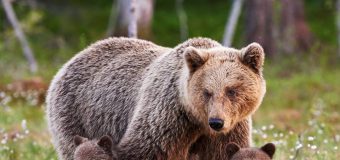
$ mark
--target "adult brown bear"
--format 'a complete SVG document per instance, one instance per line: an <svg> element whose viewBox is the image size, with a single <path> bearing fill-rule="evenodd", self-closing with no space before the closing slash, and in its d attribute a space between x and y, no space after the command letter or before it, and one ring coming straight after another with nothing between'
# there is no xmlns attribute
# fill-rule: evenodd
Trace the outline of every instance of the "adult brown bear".
<svg viewBox="0 0 340 160"><path fill-rule="evenodd" d="M240 50L224 47L215 41L205 38L196 38L188 40L174 48L165 48L143 40L124 38L110 38L94 43L78 54L63 66L54 78L49 89L47 99L47 114L50 131L60 159L72 159L75 148L72 138L76 135L95 139L108 134L119 147L118 158L123 159L186 159L190 153L202 159L226 159L227 155L225 148L228 142L235 142L242 147L248 147L250 142L251 115L259 106L265 93L265 81L262 76L262 67L264 60L264 53L262 47L255 42Z"/></svg>

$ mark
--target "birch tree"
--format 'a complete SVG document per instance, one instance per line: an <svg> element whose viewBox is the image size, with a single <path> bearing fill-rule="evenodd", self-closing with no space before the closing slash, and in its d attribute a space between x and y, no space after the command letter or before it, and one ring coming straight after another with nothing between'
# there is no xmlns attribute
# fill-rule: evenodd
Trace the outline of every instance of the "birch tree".
<svg viewBox="0 0 340 160"><path fill-rule="evenodd" d="M138 0L131 0L129 11L130 11L130 21L128 27L128 37L135 38L137 38L137 30L138 32L137 23L137 11L136 11L137 9L136 4L137 6L136 1Z"/></svg>
<svg viewBox="0 0 340 160"><path fill-rule="evenodd" d="M183 41L187 39L188 37L188 31L187 16L184 10L183 3L184 0L176 0L176 11L179 19L180 29L180 35L181 41Z"/></svg>
<svg viewBox="0 0 340 160"><path fill-rule="evenodd" d="M138 31L138 36L139 38L148 39L151 37L151 25L153 14L153 4L154 6L153 0L135 0L136 12ZM117 0L117 12L116 10L117 15L115 18L115 23L114 28L111 28L111 32L112 34L109 36L128 36L128 27L130 23L131 19L131 14L130 5L132 0Z"/></svg>
<svg viewBox="0 0 340 160"><path fill-rule="evenodd" d="M34 73L36 72L38 68L37 63L33 55L33 53L31 49L24 33L21 28L14 11L11 4L10 0L2 0L2 3L8 19L12 26L15 32L15 34L19 41L22 47L23 53L27 60L28 60L30 71Z"/></svg>
<svg viewBox="0 0 340 160"><path fill-rule="evenodd" d="M240 16L241 10L244 0L234 0L233 2L232 9L228 18L227 22L225 26L224 36L222 44L227 47L231 46L233 37L235 32L235 28L236 28L239 16Z"/></svg>
<svg viewBox="0 0 340 160"><path fill-rule="evenodd" d="M338 55L340 58L340 0L337 0L336 9L336 14L337 12L336 16L337 20L336 19L337 27L337 31L338 45Z"/></svg>

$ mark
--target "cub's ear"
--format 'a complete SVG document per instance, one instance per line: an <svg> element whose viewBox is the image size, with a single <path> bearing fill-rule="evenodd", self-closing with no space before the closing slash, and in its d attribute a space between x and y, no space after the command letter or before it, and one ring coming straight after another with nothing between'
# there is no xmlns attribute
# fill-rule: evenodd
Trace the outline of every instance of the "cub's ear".
<svg viewBox="0 0 340 160"><path fill-rule="evenodd" d="M203 56L203 54L197 49L191 46L190 46L185 49L184 54L185 61L189 69L190 73L192 73L194 72L206 62L207 58Z"/></svg>
<svg viewBox="0 0 340 160"><path fill-rule="evenodd" d="M272 159L276 149L274 144L272 143L269 143L265 144L265 145L261 147L261 150L268 154L268 156Z"/></svg>
<svg viewBox="0 0 340 160"><path fill-rule="evenodd" d="M236 144L237 143L232 142L228 143L226 148L228 155L228 159L231 159L233 155L239 151L240 149L240 147Z"/></svg>
<svg viewBox="0 0 340 160"><path fill-rule="evenodd" d="M82 137L78 135L77 134L74 138L74 143L77 147L78 146L83 143L87 141L88 141L88 139L84 137Z"/></svg>
<svg viewBox="0 0 340 160"><path fill-rule="evenodd" d="M111 138L112 137L107 136L109 135L105 135L101 137L97 143L98 145L99 146L109 153L111 153L113 148L113 142Z"/></svg>
<svg viewBox="0 0 340 160"><path fill-rule="evenodd" d="M250 68L256 73L258 74L261 73L263 64L264 64L264 55L265 57L264 51L261 45L257 43L251 43L246 47L241 50L241 53L240 58L242 63Z"/></svg>

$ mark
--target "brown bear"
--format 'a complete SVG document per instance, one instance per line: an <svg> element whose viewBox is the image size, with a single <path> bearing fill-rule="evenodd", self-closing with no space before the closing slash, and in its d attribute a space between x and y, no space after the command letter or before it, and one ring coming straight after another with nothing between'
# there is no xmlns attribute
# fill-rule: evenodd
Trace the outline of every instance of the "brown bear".
<svg viewBox="0 0 340 160"><path fill-rule="evenodd" d="M235 143L232 142L227 145L227 150L229 157L230 160L269 160L273 159L273 156L275 152L275 145L272 143L268 143L264 145L260 148L242 148L240 147Z"/></svg>
<svg viewBox="0 0 340 160"><path fill-rule="evenodd" d="M127 38L110 38L91 45L74 57L62 67L51 83L47 97L47 114L50 131L60 159L71 159L75 149L75 145L70 143L75 135L80 135L93 139L106 135L112 136L114 144L118 144L118 157L123 160L128 159L187 159L188 154L197 155L202 159L224 159L228 156L225 150L228 142L235 142L242 147L248 147L250 143L251 115L259 106L265 93L265 81L262 75L262 66L264 62L264 53L262 48L259 44L253 43L240 50L221 46L218 42L205 38L196 38L190 39L173 48L167 48L159 46L147 41Z"/></svg>
<svg viewBox="0 0 340 160"><path fill-rule="evenodd" d="M74 156L74 160L118 160L116 153L116 149L114 145L113 144L112 139L108 136L107 135L103 136L98 140L88 140L87 138L76 135L74 139L74 144L77 146L75 150Z"/></svg>

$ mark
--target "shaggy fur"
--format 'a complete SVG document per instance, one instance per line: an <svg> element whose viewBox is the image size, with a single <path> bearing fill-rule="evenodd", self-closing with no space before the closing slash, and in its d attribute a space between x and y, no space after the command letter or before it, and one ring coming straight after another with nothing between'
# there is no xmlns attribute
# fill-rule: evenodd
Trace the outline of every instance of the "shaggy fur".
<svg viewBox="0 0 340 160"><path fill-rule="evenodd" d="M74 156L74 160L118 160L116 152L117 149L113 145L112 139L108 136L104 136L102 137L98 140L89 140L86 138L76 135L74 141L75 145L77 146L75 150Z"/></svg>
<svg viewBox="0 0 340 160"><path fill-rule="evenodd" d="M75 145L71 143L74 136L79 135L92 139L107 135L111 135L114 144L118 144L118 158L123 159L186 159L189 151L203 159L207 156L212 156L208 159L224 159L228 156L225 151L226 143L233 141L244 147L250 146L250 116L259 107L265 92L265 83L262 77L262 68L264 57L263 49L257 44L252 44L240 50L222 47L218 42L204 38L197 38L188 40L173 49L161 47L147 41L127 38L110 38L105 40L97 42L78 54L62 67L53 80L49 89L47 99L47 114L50 130L60 159L71 159L75 149ZM208 118L221 118L225 124L220 132L211 130L208 123Z"/></svg>
<svg viewBox="0 0 340 160"><path fill-rule="evenodd" d="M229 159L232 160L270 160L272 159L275 152L275 145L271 143L268 143L263 146L260 148L242 148L240 147L235 143L232 142L227 145L227 151L229 155Z"/></svg>

